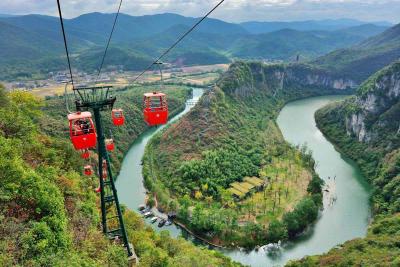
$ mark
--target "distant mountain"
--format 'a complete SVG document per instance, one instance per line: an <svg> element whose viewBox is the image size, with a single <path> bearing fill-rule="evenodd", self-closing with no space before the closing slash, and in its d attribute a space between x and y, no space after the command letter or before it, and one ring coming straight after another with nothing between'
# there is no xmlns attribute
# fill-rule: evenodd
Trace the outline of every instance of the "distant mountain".
<svg viewBox="0 0 400 267"><path fill-rule="evenodd" d="M341 49L333 52L314 61L314 63L325 68L343 75L351 76L360 82L364 80L372 74L400 58L400 24L395 26L378 35L370 38L358 44L346 49Z"/></svg>
<svg viewBox="0 0 400 267"><path fill-rule="evenodd" d="M371 25L362 25L354 27L335 31L298 31L289 29L285 29L265 34L244 36L236 40L231 47L229 51L233 56L241 58L265 58L286 60L293 59L299 54L304 58L312 58L329 52L336 49L349 46L361 41L366 38L381 32L385 29L379 26ZM356 28L362 29L358 32Z"/></svg>
<svg viewBox="0 0 400 267"><path fill-rule="evenodd" d="M0 18L9 17L15 17L15 15L4 14L0 14Z"/></svg>
<svg viewBox="0 0 400 267"><path fill-rule="evenodd" d="M303 31L284 29L274 32L259 34L252 34L241 25L214 19L207 19L172 51L164 60L183 65L223 63L230 62L231 58L292 60L299 54L305 59L311 59L331 51L356 44L375 34L383 31L386 27L374 25L358 25L361 22L349 21L318 22L327 29L347 25L357 25L352 27L336 30ZM32 78L52 70L62 70L67 66L62 63L65 59L63 43L59 20L57 17L38 15L27 15L12 17L0 17L0 73L0 79L12 79L22 77ZM138 70L164 51L194 24L198 21L198 18L185 17L177 14L166 13L156 15L138 16L120 15L111 45L113 49L106 58L105 65L121 65L130 70ZM103 49L111 29L115 14L90 13L71 19L65 19L66 33L74 67L89 72L97 69ZM7 61L7 66L1 63Z"/></svg>
<svg viewBox="0 0 400 267"><path fill-rule="evenodd" d="M61 42L58 42L52 39L47 38L47 36L29 31L19 27L5 23L0 21L0 62L9 62L21 60L33 60L58 54L62 52Z"/></svg>
<svg viewBox="0 0 400 267"><path fill-rule="evenodd" d="M340 19L336 20L314 20L304 21L282 22L259 22L253 21L241 23L240 25L249 32L255 34L267 33L276 31L284 29L289 29L301 31L331 31L368 24L368 23L356 20L348 19ZM389 27L394 26L387 22L375 22L369 24L385 27Z"/></svg>
<svg viewBox="0 0 400 267"><path fill-rule="evenodd" d="M148 66L152 61L152 59L144 55L130 50L117 48L118 47L111 47L108 52L107 57L107 65L120 66L124 66L125 70L137 71L142 70ZM97 69L101 62L104 51L103 49L100 49L92 51L88 51L75 58L74 63L79 66L82 70L87 71L92 71Z"/></svg>

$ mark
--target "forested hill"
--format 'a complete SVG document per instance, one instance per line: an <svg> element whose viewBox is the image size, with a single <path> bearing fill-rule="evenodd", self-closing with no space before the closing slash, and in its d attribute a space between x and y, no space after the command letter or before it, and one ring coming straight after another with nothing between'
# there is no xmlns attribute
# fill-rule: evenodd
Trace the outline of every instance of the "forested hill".
<svg viewBox="0 0 400 267"><path fill-rule="evenodd" d="M299 30L294 26L301 23L288 24L287 28L278 27L272 32L255 33L247 30L241 25L214 19L206 19L166 60L171 63L178 62L185 65L202 64L227 63L234 58L277 60L293 61L299 53L302 59L311 59L339 48L347 47L362 41L385 30L387 26L381 26L369 24L340 23L334 30L327 25L316 30L311 27L307 30ZM44 77L48 72L66 69L61 31L58 18L49 16L34 15L0 17L0 79L27 79ZM137 17L121 14L112 42L114 54L110 54L105 61L106 66L122 66L127 70L141 70L156 56L167 48L196 22L197 18L184 17L176 14L162 14ZM98 54L102 54L115 14L90 13L71 19L66 19L65 24L69 46L72 53L73 66L79 70L91 72L100 64Z"/></svg>
<svg viewBox="0 0 400 267"><path fill-rule="evenodd" d="M313 63L319 66L338 73L342 75L353 79L360 83L379 70L392 63L396 60L400 58L400 23L382 33L376 36L370 38L352 47L338 50L321 57L314 61Z"/></svg>
<svg viewBox="0 0 400 267"><path fill-rule="evenodd" d="M98 178L83 176L82 169L84 162L72 147L64 127L67 123L61 100L45 103L24 92L5 93L4 88L0 85L0 253L0 266L128 266L126 251L119 245L109 240L101 233L98 196L94 191L98 184ZM231 267L239 265L219 253L198 248L186 241L169 237L168 233L157 234L135 213L124 208L124 219L129 241L133 244L136 253L140 258L140 266L222 266ZM116 138L125 135L135 136L143 131L144 125L137 123L132 118L129 128L117 133ZM170 93L175 96L173 112L184 103L185 91L178 90ZM129 117L139 113L141 103L133 104L133 100L126 110ZM124 96L129 100L140 98L129 90ZM118 145L126 149L130 146L128 141L122 142Z"/></svg>
<svg viewBox="0 0 400 267"><path fill-rule="evenodd" d="M280 109L289 101L305 97L327 94L344 93L354 84L350 81L334 77L325 72L306 65L268 65L257 62L235 62L223 75L216 87L206 92L197 105L177 123L168 127L153 138L146 149L143 170L146 188L157 198L157 202L164 210L177 212L178 221L205 239L215 244L253 248L258 245L294 238L310 224L316 220L321 203L321 181L314 171L314 163L306 148L297 150L285 142L275 122ZM246 182L250 176L267 185L252 192L246 191L239 183L249 186Z"/></svg>
<svg viewBox="0 0 400 267"><path fill-rule="evenodd" d="M298 262L294 262L289 266L397 266L400 262L400 249L398 245L400 238L400 93L400 62L397 62L380 71L367 80L360 88L355 96L341 103L328 106L317 112L316 116L317 124L324 134L342 151L356 161L367 178L374 188L372 203L373 212L375 217L370 227L366 238L349 241L340 247L333 249L325 255L306 258Z"/></svg>

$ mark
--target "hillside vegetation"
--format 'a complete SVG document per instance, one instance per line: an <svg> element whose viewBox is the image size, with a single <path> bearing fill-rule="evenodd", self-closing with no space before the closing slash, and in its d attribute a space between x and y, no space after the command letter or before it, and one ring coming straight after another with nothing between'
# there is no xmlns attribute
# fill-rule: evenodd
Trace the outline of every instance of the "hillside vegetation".
<svg viewBox="0 0 400 267"><path fill-rule="evenodd" d="M156 136L147 147L144 162L145 185L155 196L163 209L177 211L178 220L203 237L217 244L245 246L250 247L259 244L292 238L304 230L307 225L316 219L321 202L321 181L313 171L314 163L306 148L299 151L285 143L276 125L275 120L280 109L288 101L304 97L344 91L332 89L339 84L345 88L346 80L340 83L328 74L304 65L264 65L260 63L249 63L237 62L224 74L217 87L204 95L198 105L176 125L172 126ZM266 188L240 200L235 200L229 190L232 183L243 181L246 176L257 176L266 182Z"/></svg>
<svg viewBox="0 0 400 267"><path fill-rule="evenodd" d="M396 60L400 58L400 24L395 26L378 35L370 38L352 47L338 50L316 59L313 63L329 70L335 72L344 77L350 78L360 83L379 70L392 63Z"/></svg>
<svg viewBox="0 0 400 267"><path fill-rule="evenodd" d="M115 106L124 110L124 114L126 118L126 123L124 127L115 127L112 123L111 112L107 112L103 113L105 132L106 137L111 139L111 134L115 140L116 150L111 155L112 162L115 170L119 171L125 153L129 150L130 146L136 138L148 128L143 119L142 103L143 99L143 93L153 91L156 87L158 90L158 85L148 85L146 86L133 86L115 91L118 99ZM40 122L41 129L48 135L56 137L68 138L68 123L66 123L66 110L64 97L55 97L45 101L43 109L44 117ZM168 101L171 118L179 112L185 108L185 101L191 92L190 88L186 86L166 85L164 90L168 95ZM71 108L72 108L72 96L68 96Z"/></svg>
<svg viewBox="0 0 400 267"><path fill-rule="evenodd" d="M374 188L372 203L373 210L375 217L366 238L349 241L339 248L333 250L322 256L306 258L299 262L293 264L290 266L348 266L352 265L375 266L397 266L400 262L400 253L398 241L400 240L399 216L400 208L400 88L400 61L375 74L362 85L355 96L341 103L326 107L317 112L316 116L317 124L326 136L336 144L339 149L356 161L367 178Z"/></svg>
<svg viewBox="0 0 400 267"><path fill-rule="evenodd" d="M360 26L363 30L357 30L352 27L354 23L342 23L342 28L332 32L329 27L315 31L303 31L279 28L274 32L256 34L248 31L241 25L213 19L207 19L193 32L167 57L166 61L180 65L186 65L228 63L234 58L294 60L299 53L303 59L313 58L339 48L350 46L382 31L385 27L367 24ZM44 78L51 71L63 71L67 68L58 18L49 16L35 15L0 17L0 79L4 80L21 79L35 79ZM105 61L105 67L121 66L126 70L134 71L141 70L151 62L155 56L161 54L195 23L198 19L172 14L164 14L134 17L121 13L111 44L112 48ZM115 14L90 13L82 15L76 18L64 20L74 68L81 71L92 72L99 66L101 57Z"/></svg>
<svg viewBox="0 0 400 267"><path fill-rule="evenodd" d="M65 113L62 117L60 108L58 120L48 117L49 106L42 113L41 109L45 104L27 93L16 92L7 94L1 86L0 91L0 115L2 119L0 123L0 196L0 266L128 266L126 253L122 247L109 241L99 230L100 219L99 218L98 197L93 189L97 186L97 179L81 176L83 163L78 153L74 150L60 124L65 120ZM184 240L170 238L167 232L157 234L135 213L125 209L124 216L129 239L140 259L140 266L236 266L239 265L218 253L196 247ZM176 107L182 106L185 93L177 91ZM131 109L127 109L127 114L133 114L140 106L130 105ZM131 133L133 138L143 129L138 128Z"/></svg>

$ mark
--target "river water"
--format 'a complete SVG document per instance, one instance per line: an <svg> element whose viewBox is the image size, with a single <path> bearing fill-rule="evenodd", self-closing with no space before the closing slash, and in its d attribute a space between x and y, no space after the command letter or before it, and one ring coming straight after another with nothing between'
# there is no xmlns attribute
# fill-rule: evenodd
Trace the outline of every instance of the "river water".
<svg viewBox="0 0 400 267"><path fill-rule="evenodd" d="M240 250L220 250L226 255L244 264L252 266L282 266L290 260L302 258L307 255L314 255L326 252L337 245L354 238L365 236L370 215L369 199L370 189L355 163L337 151L333 146L322 134L315 125L314 114L316 110L333 101L342 100L343 96L325 96L321 97L310 98L289 103L281 111L277 121L285 140L294 145L306 144L312 152L317 164L316 171L329 187L328 191L324 197L324 208L319 219L311 229L295 241L284 245L280 251L271 255L261 250L248 252ZM143 182L141 161L146 144L158 129L150 129L136 140L127 154L123 162L120 174L116 183L120 201L131 209L136 210L139 205L144 203L145 193ZM169 230L172 236L185 235L175 226L169 226L161 229ZM198 100L203 91L195 88L191 102ZM184 111L174 118L171 123L190 110L191 106L187 105ZM154 229L159 230L154 224Z"/></svg>

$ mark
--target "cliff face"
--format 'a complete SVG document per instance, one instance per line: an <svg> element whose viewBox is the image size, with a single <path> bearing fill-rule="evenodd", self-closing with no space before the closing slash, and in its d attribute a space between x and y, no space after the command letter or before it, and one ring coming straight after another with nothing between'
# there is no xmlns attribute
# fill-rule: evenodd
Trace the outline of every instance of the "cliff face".
<svg viewBox="0 0 400 267"><path fill-rule="evenodd" d="M360 88L356 97L347 102L346 106L348 113L345 119L346 128L348 135L355 135L358 141L368 143L378 141L380 132L384 131L394 137L399 134L400 128L400 111L399 107L400 93L400 61L394 64L378 73L365 82ZM387 144L391 146L394 144Z"/></svg>
<svg viewBox="0 0 400 267"><path fill-rule="evenodd" d="M335 77L328 73L321 70L306 67L301 65L296 67L290 67L286 69L286 75L287 79L292 80L290 81L296 82L304 86L314 85L318 86L322 86L338 90L342 90L349 89L357 87L357 83L350 79L341 78Z"/></svg>
<svg viewBox="0 0 400 267"><path fill-rule="evenodd" d="M374 212L389 211L400 212L400 86L400 60L375 74L360 87L356 95L342 102L330 105L320 110L316 114L317 125L342 151L357 162L365 175L376 189L374 196Z"/></svg>
<svg viewBox="0 0 400 267"><path fill-rule="evenodd" d="M272 93L275 95L280 92L293 88L297 88L318 87L322 89L331 90L333 94L338 90L346 90L355 88L357 85L356 81L335 76L323 70L307 65L300 64L284 65L266 65L255 62L246 63L238 62L231 66L229 70L220 81L219 86L227 93L242 97L252 96L254 92L265 93Z"/></svg>

